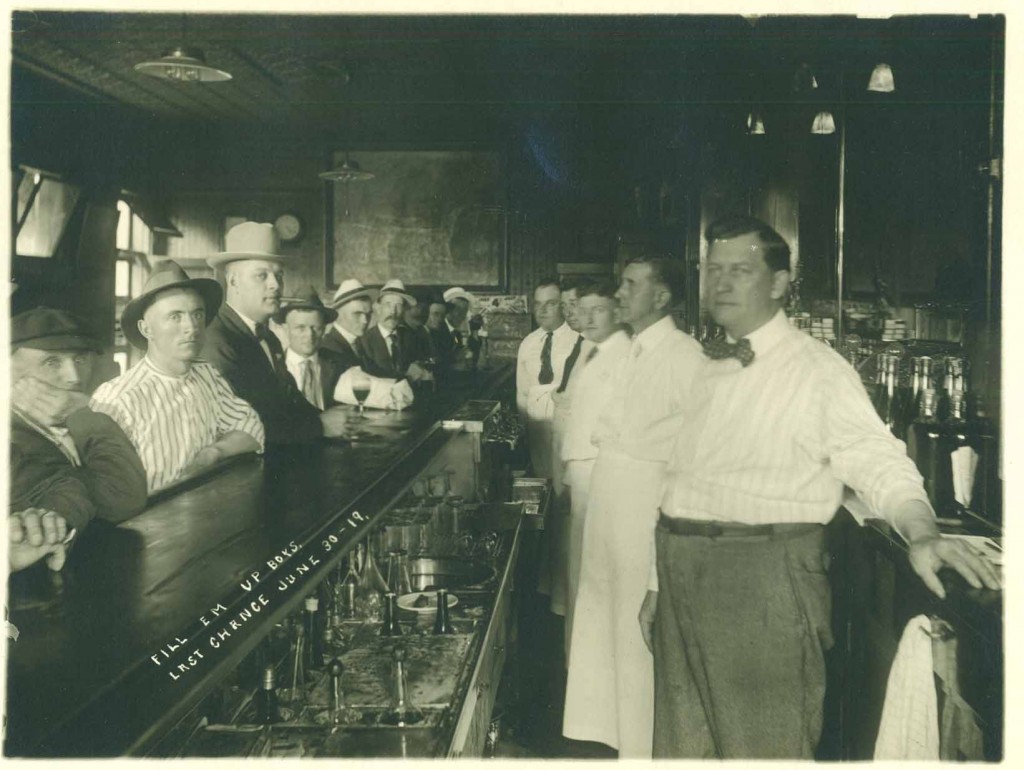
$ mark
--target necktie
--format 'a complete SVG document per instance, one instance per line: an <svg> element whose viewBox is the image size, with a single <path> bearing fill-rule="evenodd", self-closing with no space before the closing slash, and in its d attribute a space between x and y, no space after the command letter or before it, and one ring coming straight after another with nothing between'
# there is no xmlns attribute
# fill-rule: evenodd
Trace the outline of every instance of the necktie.
<svg viewBox="0 0 1024 770"><path fill-rule="evenodd" d="M598 355L599 348L595 345L590 351L586 359L586 363L590 362Z"/></svg>
<svg viewBox="0 0 1024 770"><path fill-rule="evenodd" d="M282 356L280 348L280 343L265 323L255 323L255 333L258 340L262 343L261 347L265 346L265 350L275 371L280 375L282 372L279 362ZM287 379L287 371L283 374Z"/></svg>
<svg viewBox="0 0 1024 770"><path fill-rule="evenodd" d="M401 369L400 360L400 352L397 333L393 331L388 335L391 342L391 353L392 365L395 373L400 373Z"/></svg>
<svg viewBox="0 0 1024 770"><path fill-rule="evenodd" d="M547 331L541 354L541 366L538 378L539 384L546 385L553 383L554 375L551 358L552 340L553 331Z"/></svg>
<svg viewBox="0 0 1024 770"><path fill-rule="evenodd" d="M713 360L719 360L732 357L740 361L743 367L748 366L754 359L754 353L748 339L744 338L735 343L730 343L722 336L716 339L703 342L704 353Z"/></svg>
<svg viewBox="0 0 1024 770"><path fill-rule="evenodd" d="M565 361L563 376L560 384L556 392L560 393L564 392L568 384L571 372L579 357L581 351L581 347L584 339L580 334L570 354Z"/></svg>
<svg viewBox="0 0 1024 770"><path fill-rule="evenodd" d="M301 363L302 373L301 391L308 402L319 409L320 407L318 389L315 380L312 362L312 359L306 359Z"/></svg>
<svg viewBox="0 0 1024 770"><path fill-rule="evenodd" d="M462 335L460 330L456 329L452 333L454 340L456 347L462 347L463 343Z"/></svg>

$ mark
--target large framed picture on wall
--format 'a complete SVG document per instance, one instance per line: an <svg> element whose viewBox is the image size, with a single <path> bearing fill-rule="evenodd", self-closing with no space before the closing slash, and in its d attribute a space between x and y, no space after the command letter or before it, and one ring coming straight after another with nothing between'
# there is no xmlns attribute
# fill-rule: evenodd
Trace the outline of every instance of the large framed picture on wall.
<svg viewBox="0 0 1024 770"><path fill-rule="evenodd" d="M463 286L469 290L502 291L507 289L508 232L504 154L495 150L442 149L418 151L398 150L336 151L332 159L335 169L347 161L372 174L372 178L326 182L326 236L325 283L334 288L349 276L369 285L400 277L409 286Z"/></svg>

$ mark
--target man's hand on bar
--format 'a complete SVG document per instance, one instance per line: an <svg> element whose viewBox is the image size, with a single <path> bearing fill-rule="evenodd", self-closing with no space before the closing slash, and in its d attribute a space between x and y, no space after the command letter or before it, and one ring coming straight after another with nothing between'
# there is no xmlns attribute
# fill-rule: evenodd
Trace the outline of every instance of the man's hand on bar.
<svg viewBox="0 0 1024 770"><path fill-rule="evenodd" d="M343 437L347 429L347 413L343 407L334 407L324 411L320 414L320 418L323 428L323 435L328 438Z"/></svg>
<svg viewBox="0 0 1024 770"><path fill-rule="evenodd" d="M9 559L11 572L21 570L46 557L49 568L56 571L63 566L68 533L67 524L63 517L53 511L37 508L29 508L9 516Z"/></svg>
<svg viewBox="0 0 1024 770"><path fill-rule="evenodd" d="M951 567L961 574L968 583L975 588L985 587L994 590L1001 590L999 575L988 560L977 554L967 545L957 540L945 539L939 534L915 540L910 544L909 553L910 564L929 589L941 598L945 598L945 590L936 572L943 567Z"/></svg>

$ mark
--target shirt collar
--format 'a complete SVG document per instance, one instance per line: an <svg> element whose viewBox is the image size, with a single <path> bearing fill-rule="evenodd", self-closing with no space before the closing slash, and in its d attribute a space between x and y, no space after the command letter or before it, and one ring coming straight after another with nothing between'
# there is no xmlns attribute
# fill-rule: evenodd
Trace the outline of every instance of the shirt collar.
<svg viewBox="0 0 1024 770"><path fill-rule="evenodd" d="M255 335L256 333L257 322L253 320L243 313L236 307L229 303L226 303L239 317L251 332Z"/></svg>
<svg viewBox="0 0 1024 770"><path fill-rule="evenodd" d="M352 346L357 340L358 336L341 326L341 324L336 321L333 325L342 337Z"/></svg>
<svg viewBox="0 0 1024 770"><path fill-rule="evenodd" d="M318 361L318 357L315 351L311 356L302 356L289 347L285 352L286 360L286 366L290 366L299 367L304 362L308 360L313 362L315 365Z"/></svg>
<svg viewBox="0 0 1024 770"><path fill-rule="evenodd" d="M191 364L185 374L181 375L177 375L166 371L157 366L150 358L148 354L142 358L142 364L151 372L163 377L174 379L182 379L189 376L193 370Z"/></svg>
<svg viewBox="0 0 1024 770"><path fill-rule="evenodd" d="M760 327L745 336L750 343L755 356L763 356L780 341L790 329L789 321L781 307L772 318Z"/></svg>
<svg viewBox="0 0 1024 770"><path fill-rule="evenodd" d="M397 326L395 330L389 330L384 327L379 323L377 325L381 335L386 340L393 333L397 334Z"/></svg>
<svg viewBox="0 0 1024 770"><path fill-rule="evenodd" d="M623 341L628 341L628 337L624 331L620 330L616 330L604 340L599 343L595 343L598 350L603 351Z"/></svg>
<svg viewBox="0 0 1024 770"><path fill-rule="evenodd" d="M674 321L671 315L667 315L645 329L634 337L634 341L638 343L643 350L650 350L657 346L664 337L676 328Z"/></svg>
<svg viewBox="0 0 1024 770"><path fill-rule="evenodd" d="M445 323L447 327L450 332L454 332L457 330L455 326L453 326L449 319L445 318Z"/></svg>

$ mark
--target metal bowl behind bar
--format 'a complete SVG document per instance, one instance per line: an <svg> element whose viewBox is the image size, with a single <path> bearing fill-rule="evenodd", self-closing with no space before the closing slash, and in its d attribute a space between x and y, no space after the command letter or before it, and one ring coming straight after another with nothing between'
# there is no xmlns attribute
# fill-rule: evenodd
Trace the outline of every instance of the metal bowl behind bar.
<svg viewBox="0 0 1024 770"><path fill-rule="evenodd" d="M420 558L410 561L410 569L413 587L417 591L432 590L438 588L450 588L479 585L493 577L494 571L489 565L480 562L451 559Z"/></svg>

